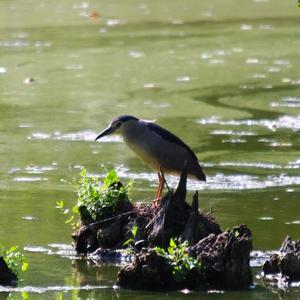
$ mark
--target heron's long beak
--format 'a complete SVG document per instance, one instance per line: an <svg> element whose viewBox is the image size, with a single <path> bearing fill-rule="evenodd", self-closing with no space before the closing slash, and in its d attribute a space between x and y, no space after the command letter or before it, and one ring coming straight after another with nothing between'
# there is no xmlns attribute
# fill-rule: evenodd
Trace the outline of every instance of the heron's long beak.
<svg viewBox="0 0 300 300"><path fill-rule="evenodd" d="M113 133L115 129L114 127L109 127L105 129L96 137L95 141L96 141L101 138L105 136L109 135Z"/></svg>

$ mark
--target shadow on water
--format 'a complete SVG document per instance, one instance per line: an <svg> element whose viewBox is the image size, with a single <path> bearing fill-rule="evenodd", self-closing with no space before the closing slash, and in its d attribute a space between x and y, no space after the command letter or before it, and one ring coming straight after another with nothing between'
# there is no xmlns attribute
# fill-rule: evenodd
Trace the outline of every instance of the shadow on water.
<svg viewBox="0 0 300 300"><path fill-rule="evenodd" d="M250 89L242 89L238 86L234 85L223 85L219 86L215 86L204 88L188 90L183 91L183 93L190 95L194 100L199 101L206 103L215 107L237 109L252 113L253 119L268 118L272 117L274 118L278 117L282 115L280 112L272 111L269 109L261 109L250 107L243 107L242 105L238 107L229 103L221 102L221 99L238 97L242 100L244 96L253 96L257 97L259 94L261 99L265 95L278 93L283 91L290 92L294 90L300 90L299 86L283 85L273 86L272 88L268 89L262 87L256 86ZM243 83L244 86L253 86L253 83ZM247 102L248 106L250 104Z"/></svg>

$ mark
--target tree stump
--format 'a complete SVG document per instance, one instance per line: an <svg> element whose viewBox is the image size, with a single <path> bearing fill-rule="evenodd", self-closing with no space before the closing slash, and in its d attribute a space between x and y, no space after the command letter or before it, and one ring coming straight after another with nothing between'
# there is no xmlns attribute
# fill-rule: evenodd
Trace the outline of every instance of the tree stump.
<svg viewBox="0 0 300 300"><path fill-rule="evenodd" d="M271 255L269 259L263 264L262 270L265 275L272 274L280 273L284 277L286 278L289 283L295 281L300 281L300 240L294 242L288 235L283 242L280 248L279 253L275 253Z"/></svg>
<svg viewBox="0 0 300 300"><path fill-rule="evenodd" d="M117 252L120 248L130 247L133 259L130 264L122 268L118 275L118 284L123 287L138 289L160 290L189 287L195 289L204 289L213 287L220 288L247 288L253 283L249 264L252 247L252 239L250 230L244 225L235 228L231 231L222 232L219 226L211 215L199 211L198 192L193 195L192 206L186 202L187 167L184 167L178 186L175 191L171 190L164 196L157 206L146 204L138 204L134 206L127 206L126 211L120 211L110 218L92 223L85 217L81 227L73 235L76 252L82 254L93 254L93 259L98 255L99 260L103 261L107 257L118 257ZM189 246L186 255L200 262L200 267L190 269L180 281L174 277L174 271L172 263L167 257L161 255L155 251L155 246L167 250L170 244L170 240L175 240L179 243L187 241ZM135 226L136 230L134 237L132 231Z"/></svg>
<svg viewBox="0 0 300 300"><path fill-rule="evenodd" d="M10 269L8 267L3 257L0 256L0 285L16 285L17 279L17 277L15 273Z"/></svg>
<svg viewBox="0 0 300 300"><path fill-rule="evenodd" d="M252 238L250 230L244 225L237 226L232 231L228 230L226 232L219 234L211 234L207 237L202 239L194 246L190 248L190 253L199 260L201 261L201 269L207 285L218 286L222 288L247 288L252 282L252 276L250 266L250 253L252 249Z"/></svg>

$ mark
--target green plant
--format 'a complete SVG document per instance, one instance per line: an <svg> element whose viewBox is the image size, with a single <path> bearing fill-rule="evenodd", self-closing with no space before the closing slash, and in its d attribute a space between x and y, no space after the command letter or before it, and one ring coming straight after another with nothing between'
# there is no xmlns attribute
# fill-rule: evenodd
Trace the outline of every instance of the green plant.
<svg viewBox="0 0 300 300"><path fill-rule="evenodd" d="M58 201L56 201L56 205L55 208L59 209L61 213L68 216L66 221L64 222L67 224L71 224L73 229L75 229L79 227L80 223L78 216L78 212L79 213L77 205L73 206L72 209L65 208L65 204L64 201L60 200Z"/></svg>
<svg viewBox="0 0 300 300"><path fill-rule="evenodd" d="M187 250L188 246L188 242L186 241L182 243L178 242L178 241L171 238L167 251L162 248L158 247L155 248L156 253L165 257L168 259L172 267L173 271L174 280L178 282L183 281L188 275L192 269L201 267L201 262L198 260L188 255Z"/></svg>
<svg viewBox="0 0 300 300"><path fill-rule="evenodd" d="M101 184L96 176L88 176L86 169L82 168L79 181L74 185L77 192L78 200L77 207L79 208L82 206L87 207L86 208L93 220L97 220L99 218L107 218L113 215L116 211L121 201L129 202L129 198L128 194L130 189L132 185L132 181L125 186L120 182L116 171L112 170L107 173Z"/></svg>
<svg viewBox="0 0 300 300"><path fill-rule="evenodd" d="M18 276L20 272L20 271L25 272L28 268L28 264L25 257L23 253L20 252L18 246L13 246L8 249L7 249L2 245L0 245L0 256L2 256L6 263L9 269Z"/></svg>
<svg viewBox="0 0 300 300"><path fill-rule="evenodd" d="M77 228L80 224L79 217L79 212L82 217L88 217L91 222L100 219L108 218L114 215L118 208L121 202L129 202L129 191L134 181L130 181L125 187L120 181L116 171L112 170L108 172L102 181L96 176L90 176L85 168L82 168L80 174L80 178L72 183L78 198L77 204L70 209L65 208L65 203L62 201L57 201L56 206L62 214L69 216L65 222L71 224L73 228Z"/></svg>
<svg viewBox="0 0 300 300"><path fill-rule="evenodd" d="M123 243L123 246L130 246L128 247L133 248L135 244L135 239L137 234L138 226L136 225L134 225L131 230L131 233L132 237L131 237Z"/></svg>

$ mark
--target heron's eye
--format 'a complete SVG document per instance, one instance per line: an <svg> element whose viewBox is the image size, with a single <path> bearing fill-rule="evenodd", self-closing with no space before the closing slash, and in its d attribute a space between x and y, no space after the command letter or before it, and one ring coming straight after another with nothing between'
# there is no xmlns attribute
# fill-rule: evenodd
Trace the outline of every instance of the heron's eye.
<svg viewBox="0 0 300 300"><path fill-rule="evenodd" d="M117 128L118 128L122 125L122 121L121 123L120 121L116 123L115 126Z"/></svg>

